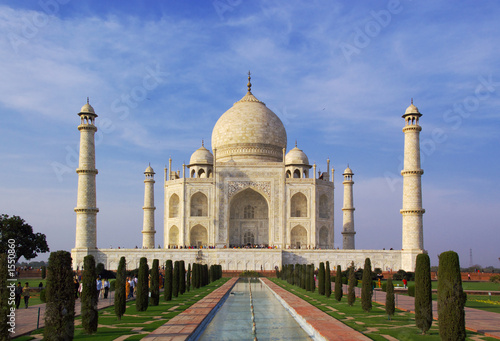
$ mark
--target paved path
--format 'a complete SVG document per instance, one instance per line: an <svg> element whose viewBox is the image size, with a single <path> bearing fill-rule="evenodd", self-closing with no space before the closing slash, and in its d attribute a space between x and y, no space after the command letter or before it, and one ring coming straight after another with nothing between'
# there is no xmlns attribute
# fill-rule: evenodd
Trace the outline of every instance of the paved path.
<svg viewBox="0 0 500 341"><path fill-rule="evenodd" d="M38 304L40 305L29 306L28 309L21 308L16 311L16 321L15 334L10 334L14 337L16 337L27 334L37 329L37 320L39 323L39 328L43 327L44 325L45 304ZM112 305L114 305L114 292L110 292L108 299L99 299L98 305L98 309L102 309ZM75 308L76 316L79 316L81 313L81 303L79 298L75 302ZM40 316L39 321L38 318L38 312L40 308ZM23 301L21 305L24 305Z"/></svg>
<svg viewBox="0 0 500 341"><path fill-rule="evenodd" d="M185 311L174 317L162 326L158 328L142 339L148 341L178 341L185 340L191 336L195 331L204 321L211 312L219 303L224 296L232 289L238 278L234 277L224 284L185 310Z"/></svg>
<svg viewBox="0 0 500 341"><path fill-rule="evenodd" d="M324 338L327 340L371 340L370 338L348 326L293 294L277 285L266 278L260 279L278 296L288 305L290 309L298 315L314 330L316 335Z"/></svg>
<svg viewBox="0 0 500 341"><path fill-rule="evenodd" d="M489 312L477 309L465 307L466 329L484 334L488 336L500 339L500 314L498 313ZM396 308L414 313L414 298L406 295L395 294ZM374 292L373 301L385 305L386 293L382 291L376 290ZM437 301L433 301L433 317L436 321L438 318L437 305ZM361 288L356 288L356 296L361 297ZM344 285L344 292L347 293L347 285Z"/></svg>

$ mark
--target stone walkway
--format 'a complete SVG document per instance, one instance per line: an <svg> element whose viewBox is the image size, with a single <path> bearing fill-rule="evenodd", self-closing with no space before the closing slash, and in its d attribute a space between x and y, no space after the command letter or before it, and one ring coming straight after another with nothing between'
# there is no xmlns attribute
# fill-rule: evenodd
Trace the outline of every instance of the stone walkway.
<svg viewBox="0 0 500 341"><path fill-rule="evenodd" d="M472 331L484 334L484 335L500 339L500 314L472 308L465 307L466 328ZM396 308L414 313L414 298L406 295L395 294ZM373 301L383 305L385 305L386 293L375 289L373 297ZM433 301L433 317L436 321L438 318L437 305L437 301ZM355 292L357 297L361 297L361 288L356 288ZM344 285L344 291L347 295L347 285Z"/></svg>
<svg viewBox="0 0 500 341"><path fill-rule="evenodd" d="M18 337L29 333L37 329L37 321L39 321L39 328L44 327L45 304L38 304L40 305L29 306L28 309L21 308L16 311L16 319L15 334L10 334L14 337ZM98 305L98 309L102 309L112 305L114 305L114 292L111 292L107 299L99 298ZM80 299L77 299L75 303L75 316L79 316L81 313L81 304ZM38 312L40 308L40 316L38 320Z"/></svg>
<svg viewBox="0 0 500 341"><path fill-rule="evenodd" d="M191 336L192 336L196 329L204 322L207 317L227 293L232 289L238 278L234 277L217 289L194 304L183 312L171 319L166 323L152 332L141 340L154 341L178 341L185 340Z"/></svg>
<svg viewBox="0 0 500 341"><path fill-rule="evenodd" d="M328 340L371 340L370 338L346 325L288 291L275 284L266 278L260 279L277 295L298 315L309 325L314 329L316 335L320 336Z"/></svg>

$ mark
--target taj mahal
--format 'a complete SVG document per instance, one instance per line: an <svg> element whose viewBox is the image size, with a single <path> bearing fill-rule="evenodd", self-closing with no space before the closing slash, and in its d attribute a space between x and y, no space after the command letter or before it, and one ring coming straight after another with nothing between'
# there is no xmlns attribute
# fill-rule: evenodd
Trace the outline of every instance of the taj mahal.
<svg viewBox="0 0 500 341"><path fill-rule="evenodd" d="M183 260L190 263L220 264L224 270L273 270L287 264L313 264L329 261L332 268L340 264L344 270L353 262L356 267L363 267L365 258L370 257L374 269L414 271L417 254L423 253L423 215L425 211L422 206L420 155L420 112L412 102L402 116L404 120L404 150L402 220L402 248L398 250L356 250L355 243L353 185L353 172L348 166L343 173L343 206L342 249L334 249L334 170L327 159L327 172L316 172L316 164L311 165L305 152L296 146L287 152L287 133L280 118L252 94L250 72L247 93L219 118L212 131L211 152L202 144L191 156L189 164L182 167L182 171L173 171L171 158L160 182L163 189L164 209L162 242L156 235L154 185L156 181L154 169L150 165L145 169L142 239L142 248L130 249L97 249L97 212L96 191L95 138L97 114L88 102L79 111L80 148L78 173L78 193L76 209L76 240L72 255L74 269L82 268L85 255L92 255L109 270L117 270L119 258L125 255L128 269L138 268L140 257L146 257L149 263L158 258L161 264L168 260Z"/></svg>

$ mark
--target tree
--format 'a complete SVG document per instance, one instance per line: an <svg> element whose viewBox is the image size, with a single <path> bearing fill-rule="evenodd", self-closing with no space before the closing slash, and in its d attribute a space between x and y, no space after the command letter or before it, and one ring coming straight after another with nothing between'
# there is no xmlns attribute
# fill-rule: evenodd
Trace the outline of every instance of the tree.
<svg viewBox="0 0 500 341"><path fill-rule="evenodd" d="M137 286L136 305L136 311L146 311L148 307L149 295L149 287L148 282L149 278L149 268L147 262L147 257L140 257L139 269Z"/></svg>
<svg viewBox="0 0 500 341"><path fill-rule="evenodd" d="M81 312L82 320L82 327L87 334L92 334L97 331L98 321L98 312L97 308L98 298L98 293L96 285L96 280L97 278L95 260L92 255L84 256L84 268L82 276Z"/></svg>
<svg viewBox="0 0 500 341"><path fill-rule="evenodd" d="M415 284L415 317L416 325L422 332L423 335L430 329L433 320L432 305L432 291L430 267L430 257L426 254L419 254L416 259Z"/></svg>
<svg viewBox="0 0 500 341"><path fill-rule="evenodd" d="M325 295L325 280L324 282L325 276L325 267L323 262L320 262L320 264L318 274L318 293L321 295Z"/></svg>
<svg viewBox="0 0 500 341"><path fill-rule="evenodd" d="M125 257L122 256L120 259L116 276L115 287L115 292L114 305L115 315L118 317L119 321L124 314L126 310L126 264Z"/></svg>
<svg viewBox="0 0 500 341"><path fill-rule="evenodd" d="M311 292L315 292L316 288L315 276L314 271L314 264L311 264L310 276L311 286Z"/></svg>
<svg viewBox="0 0 500 341"><path fill-rule="evenodd" d="M311 291L311 283L310 279L311 273L311 266L312 265L308 264L306 266L305 278L305 282L306 288L304 288L308 291Z"/></svg>
<svg viewBox="0 0 500 341"><path fill-rule="evenodd" d="M349 270L348 289L348 302L349 306L353 306L354 303L356 298L355 293L355 285L357 281L355 275L354 267L352 264Z"/></svg>
<svg viewBox="0 0 500 341"><path fill-rule="evenodd" d="M310 283L307 281L308 275L308 265L306 264L304 264L301 266L302 270L302 274L301 285L302 289L309 291L308 287L309 287L308 283Z"/></svg>
<svg viewBox="0 0 500 341"><path fill-rule="evenodd" d="M341 301L343 294L342 281L342 277L341 266L339 265L338 264L337 268L335 280L335 299L339 302Z"/></svg>
<svg viewBox="0 0 500 341"><path fill-rule="evenodd" d="M42 266L41 269L41 275L42 279L45 279L46 277L46 266Z"/></svg>
<svg viewBox="0 0 500 341"><path fill-rule="evenodd" d="M190 291L191 281L191 276L192 272L191 269L191 265L189 262L188 266L186 282L186 291L188 292Z"/></svg>
<svg viewBox="0 0 500 341"><path fill-rule="evenodd" d="M4 213L0 217L0 253L7 254L9 246L13 244L7 242L13 239L16 251L15 256L15 262L16 264L21 256L28 260L36 257L40 253L50 252L46 240L46 236L41 233L34 233L33 228L18 216L14 216L10 217Z"/></svg>
<svg viewBox="0 0 500 341"><path fill-rule="evenodd" d="M372 299L373 289L371 271L371 263L370 258L366 258L363 271L362 284L361 300L362 306L363 311L368 312L372 309Z"/></svg>
<svg viewBox="0 0 500 341"><path fill-rule="evenodd" d="M395 314L395 305L394 286L391 278L388 278L387 282L386 293L386 302L385 309L389 319L390 321L391 317Z"/></svg>
<svg viewBox="0 0 500 341"><path fill-rule="evenodd" d="M331 295L331 283L330 266L329 261L326 262L325 275L325 295L328 299Z"/></svg>
<svg viewBox="0 0 500 341"><path fill-rule="evenodd" d="M167 259L165 269L165 278L164 293L164 297L165 301L171 301L172 299L172 284L173 276L172 265L172 261Z"/></svg>
<svg viewBox="0 0 500 341"><path fill-rule="evenodd" d="M179 289L180 294L184 294L186 290L186 275L185 277L186 272L185 268L185 264L184 260L182 260L180 261L179 278L180 282Z"/></svg>
<svg viewBox="0 0 500 341"><path fill-rule="evenodd" d="M8 323L10 322L9 313L15 320L15 306L13 302L9 305L9 293L8 282L7 280L9 276L8 271L8 258L6 253L2 253L0 256L0 340L10 340L10 334L9 329L15 327L15 322L11 327Z"/></svg>
<svg viewBox="0 0 500 341"><path fill-rule="evenodd" d="M294 271L294 284L297 286L301 285L300 284L300 264L295 264Z"/></svg>
<svg viewBox="0 0 500 341"><path fill-rule="evenodd" d="M173 274L172 287L172 293L173 297L178 297L179 289L179 261L175 261L174 264Z"/></svg>
<svg viewBox="0 0 500 341"><path fill-rule="evenodd" d="M49 270L46 287L46 304L45 319L44 340L69 340L73 339L74 333L75 302L75 289L73 280L72 263L71 253L65 251L57 251L50 254L48 265Z"/></svg>
<svg viewBox="0 0 500 341"><path fill-rule="evenodd" d="M154 259L152 264L151 271L151 296L150 305L153 306L158 306L159 304L160 289L159 286L160 286L159 279L159 261L158 259Z"/></svg>
<svg viewBox="0 0 500 341"><path fill-rule="evenodd" d="M449 251L439 254L438 285L438 301L439 331L440 337L444 340L465 340L466 335L465 326L465 315L464 308L466 300L466 295L463 291L460 271L460 267L458 254L453 251Z"/></svg>

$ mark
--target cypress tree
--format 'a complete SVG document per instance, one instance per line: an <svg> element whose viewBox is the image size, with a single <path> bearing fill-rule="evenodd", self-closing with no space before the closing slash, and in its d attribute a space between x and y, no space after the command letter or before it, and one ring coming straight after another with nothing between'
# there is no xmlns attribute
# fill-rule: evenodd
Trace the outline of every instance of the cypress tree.
<svg viewBox="0 0 500 341"><path fill-rule="evenodd" d="M315 275L314 273L315 269L314 268L314 264L311 264L311 271L310 275L311 287L311 292L314 292L316 288L316 284L314 276Z"/></svg>
<svg viewBox="0 0 500 341"><path fill-rule="evenodd" d="M175 261L174 264L173 274L172 283L172 296L174 297L178 297L179 289L179 276L180 268L179 261Z"/></svg>
<svg viewBox="0 0 500 341"><path fill-rule="evenodd" d="M186 290L186 275L185 264L184 260L181 260L180 263L179 276L180 276L179 280L180 280L179 290L180 294L184 294Z"/></svg>
<svg viewBox="0 0 500 341"><path fill-rule="evenodd" d="M349 306L353 306L354 303L356 299L355 292L355 285L356 281L354 269L353 264L349 269L348 289L348 296L347 294L348 302Z"/></svg>
<svg viewBox="0 0 500 341"><path fill-rule="evenodd" d="M366 258L363 270L361 299L362 307L363 311L368 312L372 309L372 296L373 290L371 272L371 262L369 258Z"/></svg>
<svg viewBox="0 0 500 341"><path fill-rule="evenodd" d="M173 275L172 267L172 263L171 259L166 261L165 271L165 275L164 296L164 300L167 301L171 301L172 299Z"/></svg>
<svg viewBox="0 0 500 341"><path fill-rule="evenodd" d="M98 293L96 285L96 280L97 278L95 260L92 255L84 256L84 267L82 277L81 309L82 327L87 334L92 334L97 331L98 321L98 312L97 308L98 298Z"/></svg>
<svg viewBox="0 0 500 341"><path fill-rule="evenodd" d="M118 268L116 276L115 287L115 292L114 305L115 315L118 317L119 321L124 314L126 310L126 266L125 257L122 256L120 259Z"/></svg>
<svg viewBox="0 0 500 341"><path fill-rule="evenodd" d="M300 286L300 264L295 264L294 277L294 283L296 286Z"/></svg>
<svg viewBox="0 0 500 341"><path fill-rule="evenodd" d="M340 302L343 296L342 277L341 266L339 265L338 264L337 268L335 280L335 299L339 302Z"/></svg>
<svg viewBox="0 0 500 341"><path fill-rule="evenodd" d="M6 253L1 253L0 256L0 340L10 340L9 328L10 326L8 325L9 319L8 315L11 314L10 309L11 307L15 308L15 304L9 305L9 296L10 292L8 287L8 283L7 279L9 278L8 267L8 258Z"/></svg>
<svg viewBox="0 0 500 341"><path fill-rule="evenodd" d="M158 306L159 304L160 289L159 286L159 261L158 259L154 259L152 264L151 271L151 282L150 280L151 288L151 296L150 305L153 306Z"/></svg>
<svg viewBox="0 0 500 341"><path fill-rule="evenodd" d="M308 270L308 266L307 264L303 264L302 267L302 289L309 291L308 290L308 284L307 278Z"/></svg>
<svg viewBox="0 0 500 341"><path fill-rule="evenodd" d="M389 319L390 321L391 317L395 314L395 301L394 290L394 286L392 282L392 278L389 277L387 281L386 294L386 302L385 309Z"/></svg>
<svg viewBox="0 0 500 341"><path fill-rule="evenodd" d="M460 271L460 267L458 254L453 251L449 251L439 254L438 281L438 301L439 331L440 337L444 340L465 340L466 335L465 326L465 317L464 308L466 300L466 295L463 291Z"/></svg>
<svg viewBox="0 0 500 341"><path fill-rule="evenodd" d="M46 266L42 266L41 269L41 275L42 279L45 279L46 277Z"/></svg>
<svg viewBox="0 0 500 341"><path fill-rule="evenodd" d="M331 295L331 278L330 269L330 265L329 261L326 262L325 275L325 295L328 299Z"/></svg>
<svg viewBox="0 0 500 341"><path fill-rule="evenodd" d="M148 307L149 295L149 287L148 282L149 278L149 270L146 257L140 257L139 269L137 286L136 309L138 311L146 311Z"/></svg>
<svg viewBox="0 0 500 341"><path fill-rule="evenodd" d="M191 283L191 265L189 262L188 266L186 282L186 291L188 292L190 291Z"/></svg>
<svg viewBox="0 0 500 341"><path fill-rule="evenodd" d="M311 285L310 276L311 268L310 264L306 264L305 279L305 288L307 291L311 291Z"/></svg>
<svg viewBox="0 0 500 341"><path fill-rule="evenodd" d="M319 270L318 275L318 293L321 295L325 295L325 267L323 262L320 262Z"/></svg>
<svg viewBox="0 0 500 341"><path fill-rule="evenodd" d="M193 289L197 289L197 263L193 263L192 270L192 278L191 280Z"/></svg>
<svg viewBox="0 0 500 341"><path fill-rule="evenodd" d="M73 279L72 264L71 254L66 251L57 251L50 254L48 266L49 268L46 289L46 304L45 319L44 340L69 340L73 339L74 333L75 302L75 291ZM95 278L93 282L95 288Z"/></svg>
<svg viewBox="0 0 500 341"><path fill-rule="evenodd" d="M209 265L205 264L203 266L203 286L205 286L209 284L208 279L209 279L208 270L208 266Z"/></svg>
<svg viewBox="0 0 500 341"><path fill-rule="evenodd" d="M432 291L430 267L430 259L428 254L419 254L416 259L415 284L415 317L416 325L422 332L423 335L430 329L433 320L432 305Z"/></svg>

